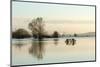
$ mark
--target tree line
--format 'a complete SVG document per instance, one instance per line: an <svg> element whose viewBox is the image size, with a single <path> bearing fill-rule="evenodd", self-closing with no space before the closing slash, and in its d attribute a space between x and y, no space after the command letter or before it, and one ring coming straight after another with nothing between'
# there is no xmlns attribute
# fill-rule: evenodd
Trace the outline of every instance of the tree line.
<svg viewBox="0 0 100 67"><path fill-rule="evenodd" d="M40 40L44 38L58 38L59 37L59 34L58 31L54 31L52 35L49 35L46 33L47 32L44 27L45 27L45 23L42 17L37 17L38 18L32 19L32 21L28 24L28 29L31 31L31 34L29 34L29 32L24 29L18 29L18 30L16 30L16 31L12 32L12 36L13 38L28 38L28 37L33 37L33 38L38 39ZM32 35L31 35L32 34Z"/></svg>

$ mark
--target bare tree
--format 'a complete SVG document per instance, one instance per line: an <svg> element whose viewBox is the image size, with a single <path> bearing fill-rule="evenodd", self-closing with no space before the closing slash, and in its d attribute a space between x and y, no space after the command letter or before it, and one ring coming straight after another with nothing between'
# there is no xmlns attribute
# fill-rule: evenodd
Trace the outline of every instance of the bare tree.
<svg viewBox="0 0 100 67"><path fill-rule="evenodd" d="M44 34L44 22L42 17L37 17L37 18L32 20L30 24L29 22L29 28L32 32L34 38L42 39Z"/></svg>

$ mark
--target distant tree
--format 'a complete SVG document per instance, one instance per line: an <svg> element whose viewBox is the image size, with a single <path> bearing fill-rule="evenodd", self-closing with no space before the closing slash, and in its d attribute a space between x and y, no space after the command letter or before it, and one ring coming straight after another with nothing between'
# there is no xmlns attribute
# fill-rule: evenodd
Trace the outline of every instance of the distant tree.
<svg viewBox="0 0 100 67"><path fill-rule="evenodd" d="M64 33L60 36L65 37L66 35Z"/></svg>
<svg viewBox="0 0 100 67"><path fill-rule="evenodd" d="M34 38L42 39L45 31L44 28L44 22L42 17L37 17L37 18L32 20L30 24L29 22L29 28L32 32Z"/></svg>
<svg viewBox="0 0 100 67"><path fill-rule="evenodd" d="M59 37L59 33L56 31L55 30L52 36L55 38L58 38Z"/></svg>
<svg viewBox="0 0 100 67"><path fill-rule="evenodd" d="M12 37L15 38L24 38L31 37L31 36L28 31L27 31L24 29L20 29L16 30L16 31L12 33Z"/></svg>
<svg viewBox="0 0 100 67"><path fill-rule="evenodd" d="M77 37L77 34L75 32L74 37Z"/></svg>

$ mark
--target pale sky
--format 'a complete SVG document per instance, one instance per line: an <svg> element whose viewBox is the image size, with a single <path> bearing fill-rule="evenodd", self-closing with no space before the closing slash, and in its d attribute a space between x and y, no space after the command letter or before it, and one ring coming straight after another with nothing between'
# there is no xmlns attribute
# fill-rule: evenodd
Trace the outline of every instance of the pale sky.
<svg viewBox="0 0 100 67"><path fill-rule="evenodd" d="M45 19L46 29L51 30L48 32L54 32L52 31L57 30L62 33L64 32L65 33L70 33L79 32L77 33L86 32L94 32L95 30L95 7L91 6L84 6L68 5L64 5L54 4L38 3L21 2L20 2L12 2L12 24L14 29L17 28L25 28L26 30L27 26L26 24L28 24L31 20L33 18L39 17L43 17L44 21ZM69 29L70 27L70 31ZM73 30L74 29L76 30Z"/></svg>

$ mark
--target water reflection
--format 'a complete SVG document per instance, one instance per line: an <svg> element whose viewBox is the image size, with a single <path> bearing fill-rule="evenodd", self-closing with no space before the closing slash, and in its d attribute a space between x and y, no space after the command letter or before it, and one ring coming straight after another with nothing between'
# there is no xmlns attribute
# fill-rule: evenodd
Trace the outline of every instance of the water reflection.
<svg viewBox="0 0 100 67"><path fill-rule="evenodd" d="M76 40L74 39L66 39L65 43L67 44L65 45L73 45L73 47L76 43Z"/></svg>
<svg viewBox="0 0 100 67"><path fill-rule="evenodd" d="M95 52L91 51L95 49L93 48L95 45L95 39L93 38L67 38L70 40L68 40L65 38L58 38L58 40L57 40L53 38L49 39L48 37L48 39L44 39L44 41L39 41L31 39L24 40L18 41L20 40L13 40L12 45L12 50L13 48L12 52L13 56L12 54L13 57L12 58L13 64L17 65L20 64L24 64L31 63L38 64L42 63L40 64L47 62L54 62L56 63L56 59L55 59L58 55L58 59L57 61L62 61L60 60L65 61L67 58L68 62L73 61L74 61L77 59L75 58L79 58L77 60L84 60L85 59L87 60L94 59L94 53ZM90 56L90 52L92 52L91 54L91 58ZM78 54L80 56L77 56L77 52ZM21 50L17 49L20 48L21 48ZM81 56L83 58L81 59L80 58ZM55 44L57 44L57 48L56 46ZM85 48L87 49L83 50ZM89 56L90 58L90 59L88 58ZM15 44L16 42L16 46ZM83 48L81 49L79 48ZM83 54L84 52L84 56ZM90 43L91 42L93 43ZM84 45L85 44L87 45ZM90 49L92 50L89 50ZM76 55L73 55L74 54Z"/></svg>
<svg viewBox="0 0 100 67"><path fill-rule="evenodd" d="M15 47L21 49L22 46L23 48L24 43L20 41L15 43Z"/></svg>
<svg viewBox="0 0 100 67"><path fill-rule="evenodd" d="M58 40L60 39L57 38L55 39L54 40L54 44L57 45L58 45Z"/></svg>
<svg viewBox="0 0 100 67"><path fill-rule="evenodd" d="M16 48L20 48L17 50L22 49L24 49L22 47L26 45L29 45L28 51L30 55L31 55L39 60L42 60L44 56L45 50L46 45L44 44L49 44L49 39L48 41L42 40L41 41L37 40L32 40L27 43L26 41L22 41L20 40L16 42L15 45ZM76 40L74 39L66 39L65 43L67 44L65 45L70 45L74 46L76 44ZM62 43L59 42L59 38L55 38L52 40L53 44L53 45L57 46L57 45ZM51 40L50 39L50 41L51 41ZM64 41L63 40L63 42L64 42ZM56 47L55 48L56 50Z"/></svg>
<svg viewBox="0 0 100 67"><path fill-rule="evenodd" d="M32 41L31 47L29 49L29 53L33 56L35 57L39 60L43 59L43 57L45 50L45 46L43 41Z"/></svg>

